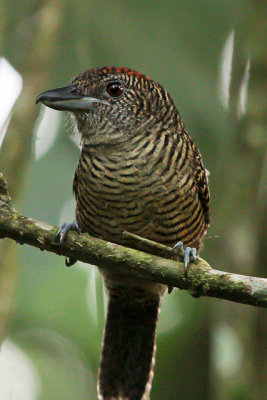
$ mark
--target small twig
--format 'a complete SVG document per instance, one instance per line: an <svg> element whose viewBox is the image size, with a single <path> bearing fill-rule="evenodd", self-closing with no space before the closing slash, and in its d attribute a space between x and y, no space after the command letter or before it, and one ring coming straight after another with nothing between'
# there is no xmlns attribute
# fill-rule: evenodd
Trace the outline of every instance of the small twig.
<svg viewBox="0 0 267 400"><path fill-rule="evenodd" d="M182 252L173 249L167 246L157 242L152 241L152 240L141 237L135 234L131 233L127 231L124 231L123 234L124 237L130 239L134 244L135 248L139 249L140 250L145 251L150 254L156 255L160 257L171 259L175 259L175 257L179 256L183 259L183 255Z"/></svg>
<svg viewBox="0 0 267 400"><path fill-rule="evenodd" d="M134 245L134 248L145 252L153 255L169 259L177 261L177 258L180 262L184 262L184 253L176 248L174 249L162 244L126 231L124 231L123 236L131 240ZM197 261L194 264L198 264L200 261L204 263L206 268L211 268L207 262L199 257L197 257Z"/></svg>

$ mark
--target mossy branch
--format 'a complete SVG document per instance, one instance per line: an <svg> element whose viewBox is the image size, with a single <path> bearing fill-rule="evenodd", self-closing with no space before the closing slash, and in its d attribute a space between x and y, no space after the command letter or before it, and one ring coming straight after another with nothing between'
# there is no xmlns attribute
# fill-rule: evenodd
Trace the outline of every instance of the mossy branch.
<svg viewBox="0 0 267 400"><path fill-rule="evenodd" d="M80 234L70 231L64 244L58 244L55 240L57 227L26 217L13 208L8 194L6 181L0 173L0 238L7 238L12 239L21 244L26 244L67 257L71 257L86 263L113 270L115 274L157 282L182 289L189 290L194 297L207 296L262 307L267 307L267 279L229 273L212 269L206 261L200 258L189 266L188 279L184 275L184 263L173 260L174 256L173 251L168 247L134 235L125 231L125 236L132 239L139 251L95 238L87 234ZM181 259L181 254L177 253L176 257Z"/></svg>

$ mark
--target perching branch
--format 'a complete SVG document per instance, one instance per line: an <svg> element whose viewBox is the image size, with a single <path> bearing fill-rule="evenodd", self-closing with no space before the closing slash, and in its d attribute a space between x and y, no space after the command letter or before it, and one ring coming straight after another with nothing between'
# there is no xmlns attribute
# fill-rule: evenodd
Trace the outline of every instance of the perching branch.
<svg viewBox="0 0 267 400"><path fill-rule="evenodd" d="M66 240L62 245L55 242L57 227L24 216L12 207L10 198L8 194L6 181L0 173L0 238L10 238L21 244L26 244L67 257L71 257L86 263L113 270L115 274L157 282L182 289L190 290L194 297L207 296L263 307L267 307L267 279L247 276L219 271L211 268L205 260L199 258L196 263L191 263L189 267L188 280L184 275L184 264L173 260L174 255L172 250L166 246L151 241L126 232L125 236L134 240L134 244L139 250L132 249L95 238L87 234L79 234L75 232L69 232ZM177 258L182 255L177 254Z"/></svg>

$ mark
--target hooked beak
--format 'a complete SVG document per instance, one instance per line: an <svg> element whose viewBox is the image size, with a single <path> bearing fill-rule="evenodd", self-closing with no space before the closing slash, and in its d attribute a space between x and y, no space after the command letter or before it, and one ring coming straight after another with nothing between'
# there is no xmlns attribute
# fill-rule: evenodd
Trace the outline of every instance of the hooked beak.
<svg viewBox="0 0 267 400"><path fill-rule="evenodd" d="M109 105L106 101L91 97L86 96L80 92L78 90L75 86L70 85L65 87L55 89L44 92L39 95L36 100L36 104L40 102L49 107L53 109L59 110L74 111L81 111L92 110L95 103L101 103Z"/></svg>

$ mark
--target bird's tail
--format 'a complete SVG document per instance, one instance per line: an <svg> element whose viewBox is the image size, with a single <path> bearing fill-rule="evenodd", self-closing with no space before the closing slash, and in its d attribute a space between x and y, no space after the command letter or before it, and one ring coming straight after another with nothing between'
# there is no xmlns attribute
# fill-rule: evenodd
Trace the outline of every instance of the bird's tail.
<svg viewBox="0 0 267 400"><path fill-rule="evenodd" d="M155 337L156 327L161 301L161 294L159 290L152 292L148 292L141 288L120 288L110 290L109 296L108 311L103 344L98 381L98 392L99 400L148 400L153 376L155 352Z"/></svg>

